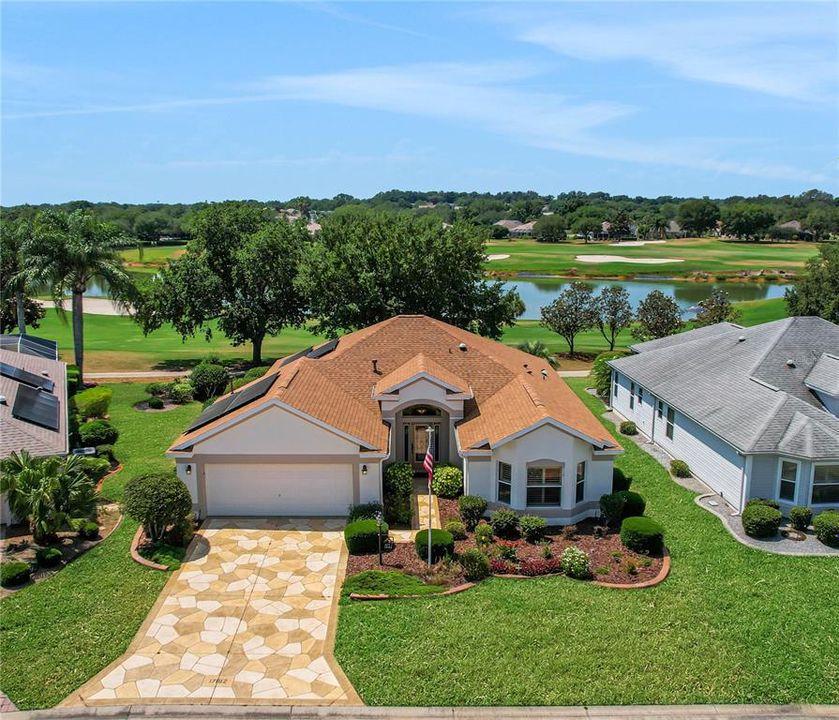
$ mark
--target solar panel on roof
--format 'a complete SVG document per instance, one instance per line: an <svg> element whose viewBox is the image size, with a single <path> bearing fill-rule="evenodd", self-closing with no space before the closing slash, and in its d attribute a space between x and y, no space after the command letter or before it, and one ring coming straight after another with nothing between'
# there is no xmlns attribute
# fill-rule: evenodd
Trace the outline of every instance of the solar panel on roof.
<svg viewBox="0 0 839 720"><path fill-rule="evenodd" d="M331 340L308 353L307 357L314 359L319 358L333 351L339 342L338 338Z"/></svg>
<svg viewBox="0 0 839 720"><path fill-rule="evenodd" d="M284 358L280 364L280 367L284 366L289 363L301 357L306 356L312 351L312 346Z"/></svg>
<svg viewBox="0 0 839 720"><path fill-rule="evenodd" d="M55 384L51 379L27 371L10 364L4 362L0 362L0 375L17 381L33 388L40 388L50 393L54 390Z"/></svg>
<svg viewBox="0 0 839 720"><path fill-rule="evenodd" d="M12 412L13 417L57 432L59 428L59 401L55 396L47 393L42 390L21 386L18 390Z"/></svg>
<svg viewBox="0 0 839 720"><path fill-rule="evenodd" d="M208 407L200 414L196 420L186 431L189 432L209 423L225 414L234 396L230 395L220 399Z"/></svg>
<svg viewBox="0 0 839 720"><path fill-rule="evenodd" d="M14 335L4 334L0 336L0 348L15 351L22 353L54 360L58 359L58 347L57 342L29 335Z"/></svg>
<svg viewBox="0 0 839 720"><path fill-rule="evenodd" d="M191 432L247 404L264 396L277 378L279 373L274 373L258 381L243 390L236 392L221 399L206 409L186 431Z"/></svg>

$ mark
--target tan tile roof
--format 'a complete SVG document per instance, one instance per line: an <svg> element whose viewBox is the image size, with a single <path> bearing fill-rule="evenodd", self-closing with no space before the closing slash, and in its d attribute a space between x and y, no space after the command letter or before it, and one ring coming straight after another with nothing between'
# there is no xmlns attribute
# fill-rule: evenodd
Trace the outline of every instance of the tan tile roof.
<svg viewBox="0 0 839 720"><path fill-rule="evenodd" d="M461 448L468 448L479 442L499 440L549 417L600 443L616 447L614 440L580 400L544 361L518 350L426 316L403 314L342 337L333 351L317 359L302 357L284 365L279 361L268 371L279 373L278 379L259 403L275 398L358 440L366 448L388 452L389 430L381 418L379 403L373 398L377 389L387 389L423 370L453 386L470 388L475 397L464 402L465 416L458 429ZM251 409L250 403L223 417L180 437L173 445L172 450L188 449L199 437Z"/></svg>
<svg viewBox="0 0 839 720"><path fill-rule="evenodd" d="M34 456L62 455L68 453L67 418L66 366L64 362L6 350L0 350L0 361L37 375L46 372L48 377L55 383L54 394L59 399L59 430L55 431L13 417L12 412L20 385L16 380L0 376L0 393L7 401L0 405L0 458L5 458L13 451L24 449Z"/></svg>
<svg viewBox="0 0 839 720"><path fill-rule="evenodd" d="M456 392L463 393L468 392L469 384L464 380L421 352L377 382L375 386L375 395L385 394L400 386L410 380L422 374L426 374L437 378Z"/></svg>

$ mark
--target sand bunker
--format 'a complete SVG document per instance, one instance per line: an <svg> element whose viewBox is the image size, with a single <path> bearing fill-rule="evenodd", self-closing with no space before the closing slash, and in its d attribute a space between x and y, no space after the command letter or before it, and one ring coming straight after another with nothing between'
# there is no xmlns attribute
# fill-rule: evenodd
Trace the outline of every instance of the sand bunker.
<svg viewBox="0 0 839 720"><path fill-rule="evenodd" d="M611 243L609 244L612 246L637 247L642 246L649 244L663 244L667 242L666 240L646 240L644 241L631 241Z"/></svg>
<svg viewBox="0 0 839 720"><path fill-rule="evenodd" d="M508 254L491 254L487 257L488 261L503 260L508 258L511 256Z"/></svg>
<svg viewBox="0 0 839 720"><path fill-rule="evenodd" d="M615 262L637 264L655 265L679 262L683 262L683 259L663 258L633 258L615 255L576 255L575 260L586 263L598 263Z"/></svg>

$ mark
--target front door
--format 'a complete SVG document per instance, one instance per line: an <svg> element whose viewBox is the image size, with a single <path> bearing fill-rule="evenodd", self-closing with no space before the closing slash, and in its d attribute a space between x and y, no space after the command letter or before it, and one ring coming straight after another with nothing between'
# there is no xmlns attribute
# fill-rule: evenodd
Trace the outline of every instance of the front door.
<svg viewBox="0 0 839 720"><path fill-rule="evenodd" d="M404 428L404 434L405 460L411 463L415 471L422 471L424 459L428 448L429 436L427 429L430 425L434 430L432 437L432 454L436 464L439 459L440 436L441 422L424 422L422 423L405 423Z"/></svg>

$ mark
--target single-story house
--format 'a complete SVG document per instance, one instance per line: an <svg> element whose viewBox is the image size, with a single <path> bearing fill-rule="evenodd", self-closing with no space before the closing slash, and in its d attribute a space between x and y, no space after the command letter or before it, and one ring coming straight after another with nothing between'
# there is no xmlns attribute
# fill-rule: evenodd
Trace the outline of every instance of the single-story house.
<svg viewBox="0 0 839 720"><path fill-rule="evenodd" d="M522 224L520 221L516 220L507 219L503 219L493 223L496 227L497 226L503 227L510 231Z"/></svg>
<svg viewBox="0 0 839 720"><path fill-rule="evenodd" d="M611 492L614 457L622 451L612 436L544 360L424 315L401 315L277 361L262 378L214 402L172 445L166 454L176 461L177 473L189 487L198 516L299 515L343 516L351 504L382 500L383 467L392 462L409 462L418 474L430 441L436 463L450 463L463 468L465 493L483 496L493 507L504 506L544 516L554 523L570 523L597 514L600 495Z"/></svg>
<svg viewBox="0 0 839 720"><path fill-rule="evenodd" d="M673 220L669 220L665 228L665 233L667 237L682 238L687 237L688 234L687 231L683 230L681 226L677 221Z"/></svg>
<svg viewBox="0 0 839 720"><path fill-rule="evenodd" d="M751 497L776 499L785 512L795 505L810 506L816 511L839 505L839 326L817 317L794 317L746 328L730 323L722 323L631 346L635 354L609 362L612 369L611 407L622 417L635 422L640 432L673 457L687 462L693 474L739 512Z"/></svg>
<svg viewBox="0 0 839 720"><path fill-rule="evenodd" d="M532 235L535 227L536 221L532 221L525 223L521 223L510 229L510 235L514 237L527 237Z"/></svg>
<svg viewBox="0 0 839 720"><path fill-rule="evenodd" d="M29 335L27 340L21 340L18 346L21 350L0 349L0 459L8 457L11 453L26 450L33 456L67 455L69 449L68 436L66 363L40 355L39 351L48 352L48 345L43 342L35 342ZM12 520L7 501L4 496L0 501L0 524L6 524ZM6 348L15 347L7 342Z"/></svg>

